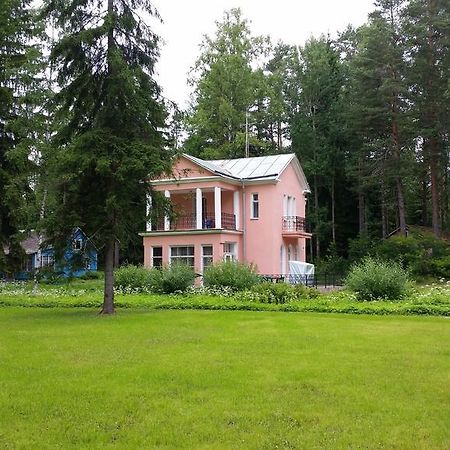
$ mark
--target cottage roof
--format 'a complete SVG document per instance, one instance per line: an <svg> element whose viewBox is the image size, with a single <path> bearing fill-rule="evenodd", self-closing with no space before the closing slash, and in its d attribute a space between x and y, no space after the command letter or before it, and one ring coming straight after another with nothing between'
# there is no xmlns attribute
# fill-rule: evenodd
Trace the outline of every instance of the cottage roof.
<svg viewBox="0 0 450 450"><path fill-rule="evenodd" d="M244 181L247 180L264 180L277 179L289 164L293 162L296 169L301 180L305 190L309 192L309 187L301 167L295 154L291 153L256 157L216 160L205 160L185 154L183 156L203 168L215 174L229 177Z"/></svg>

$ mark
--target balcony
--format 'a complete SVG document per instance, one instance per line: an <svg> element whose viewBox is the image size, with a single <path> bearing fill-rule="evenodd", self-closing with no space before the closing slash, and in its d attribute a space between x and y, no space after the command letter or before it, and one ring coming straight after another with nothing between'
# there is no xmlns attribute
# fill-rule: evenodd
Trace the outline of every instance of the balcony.
<svg viewBox="0 0 450 450"><path fill-rule="evenodd" d="M170 222L168 231L189 231L197 229L196 218L195 213L189 213L187 214L179 214L172 220ZM221 229L230 230L236 230L236 220L234 214L226 213L221 213ZM215 217L207 214L202 218L202 230L214 229L216 228ZM152 224L152 231L164 231L164 221L160 220Z"/></svg>
<svg viewBox="0 0 450 450"><path fill-rule="evenodd" d="M282 216L282 234L285 236L301 236L299 235L309 234L309 227L307 222L305 218L297 216Z"/></svg>

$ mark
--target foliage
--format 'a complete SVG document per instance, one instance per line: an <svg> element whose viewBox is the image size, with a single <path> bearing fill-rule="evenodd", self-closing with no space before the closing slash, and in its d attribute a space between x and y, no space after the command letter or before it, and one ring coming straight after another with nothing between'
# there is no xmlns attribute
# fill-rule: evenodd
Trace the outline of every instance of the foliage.
<svg viewBox="0 0 450 450"><path fill-rule="evenodd" d="M11 273L21 268L23 252L19 244L21 237L20 230L30 226L34 217L33 210L35 198L33 180L37 169L35 162L42 121L41 108L45 101L42 84L42 57L41 53L42 21L38 20L32 0L2 0L0 7L0 271ZM5 255L5 246L9 248L9 253Z"/></svg>
<svg viewBox="0 0 450 450"><path fill-rule="evenodd" d="M172 264L161 269L161 276L159 280L159 291L166 294L185 291L189 286L193 285L195 278L195 273L192 267L186 264L178 263L180 264Z"/></svg>
<svg viewBox="0 0 450 450"><path fill-rule="evenodd" d="M412 234L408 237L392 237L381 242L376 248L376 254L381 258L388 261L396 261L408 269L415 275L422 276L426 275L439 276L449 276L448 272L443 274L440 269L442 263L445 269L445 258L450 257L450 248L448 243L431 235ZM444 260L440 263L435 261L442 259Z"/></svg>
<svg viewBox="0 0 450 450"><path fill-rule="evenodd" d="M104 278L104 273L100 271L86 271L86 274L85 272L82 276L78 277L83 280L99 280Z"/></svg>
<svg viewBox="0 0 450 450"><path fill-rule="evenodd" d="M174 309L273 311L306 312L384 315L417 315L450 316L450 281L414 288L403 300L382 300L360 301L355 293L348 291L338 291L321 294L316 290L299 286L295 287L297 298L285 303L267 303L267 292L258 293L253 289L235 292L228 288L190 287L183 293L164 295L152 293L139 293L132 289L117 289L117 306L123 308ZM40 283L37 290L32 282L0 282L0 306L40 307L47 308L61 307L66 308L78 307L99 308L102 302L101 284L94 280L87 281L73 280L64 284L54 285Z"/></svg>
<svg viewBox="0 0 450 450"><path fill-rule="evenodd" d="M300 284L296 285L292 285L287 283L279 283L266 282L256 285L250 290L244 291L240 294L236 294L238 299L256 301L263 303L283 304L304 299L310 299L317 298L321 294L315 289L306 287Z"/></svg>
<svg viewBox="0 0 450 450"><path fill-rule="evenodd" d="M148 185L142 181L155 176L166 168L168 159L165 153L162 132L165 122L165 110L159 87L153 78L154 68L158 53L158 38L147 23L137 13L146 14L148 19L157 14L148 0L109 0L105 10L103 2L70 0L62 3L57 0L45 0L43 12L47 20L52 20L58 29L58 39L53 46L50 59L56 70L60 90L54 99L58 122L54 124L54 147L49 155L48 213L44 224L57 252L63 252L66 237L74 226L81 226L88 236L94 236L97 247L105 249L105 301L103 313L114 312L113 285L113 254L118 239L125 246L137 224L144 226L145 203Z"/></svg>
<svg viewBox="0 0 450 450"><path fill-rule="evenodd" d="M263 85L260 72L251 68L257 60L257 56L262 54L262 39L252 37L247 20L243 19L239 9L233 9L224 13L223 22L216 22L217 30L213 38L205 37L202 47L202 53L195 64L191 82L195 88L193 107L187 119L190 135L185 145L185 150L189 153L210 159L244 157L246 133L246 115L251 107L257 105L264 93L258 91ZM261 146L256 136L251 136L252 143ZM248 122L253 123L252 118Z"/></svg>
<svg viewBox="0 0 450 450"><path fill-rule="evenodd" d="M409 282L407 273L398 263L392 262L387 262L367 257L359 263L353 266L346 280L346 286L351 290L355 292L359 300L375 300L379 299L396 300L403 298L408 292Z"/></svg>
<svg viewBox="0 0 450 450"><path fill-rule="evenodd" d="M228 287L236 291L250 288L259 282L259 278L255 266L236 262L225 261L208 267L204 270L203 279L205 286L212 287Z"/></svg>
<svg viewBox="0 0 450 450"><path fill-rule="evenodd" d="M131 265L127 265L116 269L114 275L115 283L115 287L119 289L128 289L139 292L150 291L153 284L154 277L149 269L142 266Z"/></svg>

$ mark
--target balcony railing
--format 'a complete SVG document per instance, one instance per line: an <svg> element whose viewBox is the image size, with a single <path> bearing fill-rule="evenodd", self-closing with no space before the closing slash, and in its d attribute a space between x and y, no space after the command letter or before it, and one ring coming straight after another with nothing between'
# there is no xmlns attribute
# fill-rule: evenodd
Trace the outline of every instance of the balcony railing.
<svg viewBox="0 0 450 450"><path fill-rule="evenodd" d="M197 222L195 213L178 215L170 221L170 225L169 230L172 231L193 230L197 229ZM232 230L236 230L236 220L234 214L226 213L221 213L221 229ZM216 226L215 217L207 214L202 218L202 229L214 229ZM152 231L164 231L164 220L159 220L152 224Z"/></svg>
<svg viewBox="0 0 450 450"><path fill-rule="evenodd" d="M282 216L282 231L286 233L300 233L304 232L309 233L309 227L307 222L305 218L297 216Z"/></svg>

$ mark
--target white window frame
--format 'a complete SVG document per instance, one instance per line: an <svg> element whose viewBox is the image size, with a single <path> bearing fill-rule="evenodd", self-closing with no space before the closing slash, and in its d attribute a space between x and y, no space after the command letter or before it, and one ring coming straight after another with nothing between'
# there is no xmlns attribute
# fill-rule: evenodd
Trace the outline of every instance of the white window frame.
<svg viewBox="0 0 450 450"><path fill-rule="evenodd" d="M78 252L82 250L83 248L83 242L81 238L74 238L72 242L72 247L73 251Z"/></svg>
<svg viewBox="0 0 450 450"><path fill-rule="evenodd" d="M201 271L203 274L204 269L209 266L213 264L213 262L214 248L212 244L202 244L201 249L202 253L201 254ZM211 249L211 254L209 254L205 255L204 251L206 247ZM210 262L209 263L205 265L205 260L210 260Z"/></svg>
<svg viewBox="0 0 450 450"><path fill-rule="evenodd" d="M260 209L259 194L256 192L252 193L251 192L250 211L250 218L253 219L259 219L260 215ZM256 205L256 210L257 214L255 214L255 207Z"/></svg>
<svg viewBox="0 0 450 450"><path fill-rule="evenodd" d="M195 266L195 246L193 245L177 245L175 246L170 246L169 249L169 263L171 264L176 261L180 261L185 260L186 264L194 268ZM185 255L173 255L173 251L176 249L182 249L180 248L192 249L192 254L189 253Z"/></svg>
<svg viewBox="0 0 450 450"><path fill-rule="evenodd" d="M158 268L163 266L163 250L162 246L152 246L151 249L151 266L154 267L158 267ZM154 249L157 249L155 248L161 249L161 256L157 256L155 257L154 253ZM156 258L157 259L161 261L161 264L156 266L155 266L154 262Z"/></svg>
<svg viewBox="0 0 450 450"><path fill-rule="evenodd" d="M234 262L232 261L237 261L237 243L235 242L224 242L223 247L223 260L225 261L229 261Z"/></svg>
<svg viewBox="0 0 450 450"><path fill-rule="evenodd" d="M54 263L54 256L49 254L45 255L41 255L40 260L40 264L41 268L46 267L53 267Z"/></svg>

